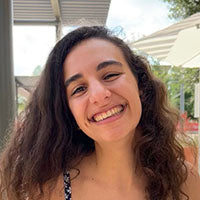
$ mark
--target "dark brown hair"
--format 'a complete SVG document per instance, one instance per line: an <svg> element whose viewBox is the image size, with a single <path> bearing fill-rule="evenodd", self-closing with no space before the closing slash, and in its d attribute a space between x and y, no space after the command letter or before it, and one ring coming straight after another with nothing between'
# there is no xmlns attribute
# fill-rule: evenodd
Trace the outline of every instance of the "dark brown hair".
<svg viewBox="0 0 200 200"><path fill-rule="evenodd" d="M69 52L82 41L92 38L98 38L109 41L118 47L122 52L133 74L137 79L139 90L141 91L142 115L138 127L141 133L137 139L134 151L136 158L137 167L140 168L147 178L146 192L149 200L166 200L169 196L176 200L180 200L182 195L185 195L181 188L187 177L187 171L184 162L184 157L183 150L177 141L175 136L178 119L177 113L172 110L168 104L167 93L162 82L153 76L150 70L149 65L145 59L137 55L120 39L112 35L112 33L103 27L94 26L92 27L81 27L71 32L56 44L49 56L44 70L42 74L38 85L22 117L18 119L10 139L1 155L0 165L1 193L5 191L12 200L18 199L22 200L31 194L34 187L40 188L42 193L42 188L47 181L55 179L64 171L73 168L80 159L94 151L94 142L80 130L78 130L76 122L68 106L67 102L63 76L63 63Z"/></svg>

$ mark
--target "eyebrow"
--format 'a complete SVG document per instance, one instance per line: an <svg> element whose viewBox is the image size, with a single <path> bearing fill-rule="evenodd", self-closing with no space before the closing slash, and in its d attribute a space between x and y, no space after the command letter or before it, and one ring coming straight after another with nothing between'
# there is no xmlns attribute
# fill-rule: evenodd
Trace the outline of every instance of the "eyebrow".
<svg viewBox="0 0 200 200"><path fill-rule="evenodd" d="M105 61L98 64L96 68L96 72L97 71L103 70L102 69L107 67L111 65L116 65L122 67L122 63L119 62L114 60L107 60L109 61ZM64 84L66 88L73 82L83 77L83 75L79 73L74 75L73 76L66 80Z"/></svg>

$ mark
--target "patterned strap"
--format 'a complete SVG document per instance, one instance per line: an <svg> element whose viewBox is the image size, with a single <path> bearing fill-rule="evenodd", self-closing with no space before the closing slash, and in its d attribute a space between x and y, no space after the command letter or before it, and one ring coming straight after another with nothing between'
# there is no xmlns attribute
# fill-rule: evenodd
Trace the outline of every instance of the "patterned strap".
<svg viewBox="0 0 200 200"><path fill-rule="evenodd" d="M65 193L65 200L72 200L71 195L71 189L70 176L69 172L65 172L67 173L64 173L64 179Z"/></svg>

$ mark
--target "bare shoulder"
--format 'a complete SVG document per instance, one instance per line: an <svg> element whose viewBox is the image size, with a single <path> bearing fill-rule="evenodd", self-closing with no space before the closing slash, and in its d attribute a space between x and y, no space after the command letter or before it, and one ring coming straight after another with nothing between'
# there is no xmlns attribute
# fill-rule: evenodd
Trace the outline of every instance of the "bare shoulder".
<svg viewBox="0 0 200 200"><path fill-rule="evenodd" d="M188 162L184 163L186 164L188 172L188 176L186 182L184 183L183 188L182 188L184 192L188 195L190 200L199 200L200 193L199 195L200 187L200 176L196 168L195 168L190 164Z"/></svg>
<svg viewBox="0 0 200 200"><path fill-rule="evenodd" d="M51 180L44 184L43 189L44 194L41 199L42 200L63 200L64 198L64 185L63 174L62 174L55 180Z"/></svg>

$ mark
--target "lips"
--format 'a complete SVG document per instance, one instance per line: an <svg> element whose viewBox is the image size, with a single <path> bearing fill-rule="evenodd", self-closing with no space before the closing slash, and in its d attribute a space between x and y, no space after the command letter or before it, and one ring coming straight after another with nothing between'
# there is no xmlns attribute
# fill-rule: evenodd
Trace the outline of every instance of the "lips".
<svg viewBox="0 0 200 200"><path fill-rule="evenodd" d="M123 104L119 105L118 105L111 108L103 112L95 114L96 115L93 115L90 121L95 122L103 121L104 120L113 116L116 116L117 115L123 111L125 107L125 105L121 105Z"/></svg>

